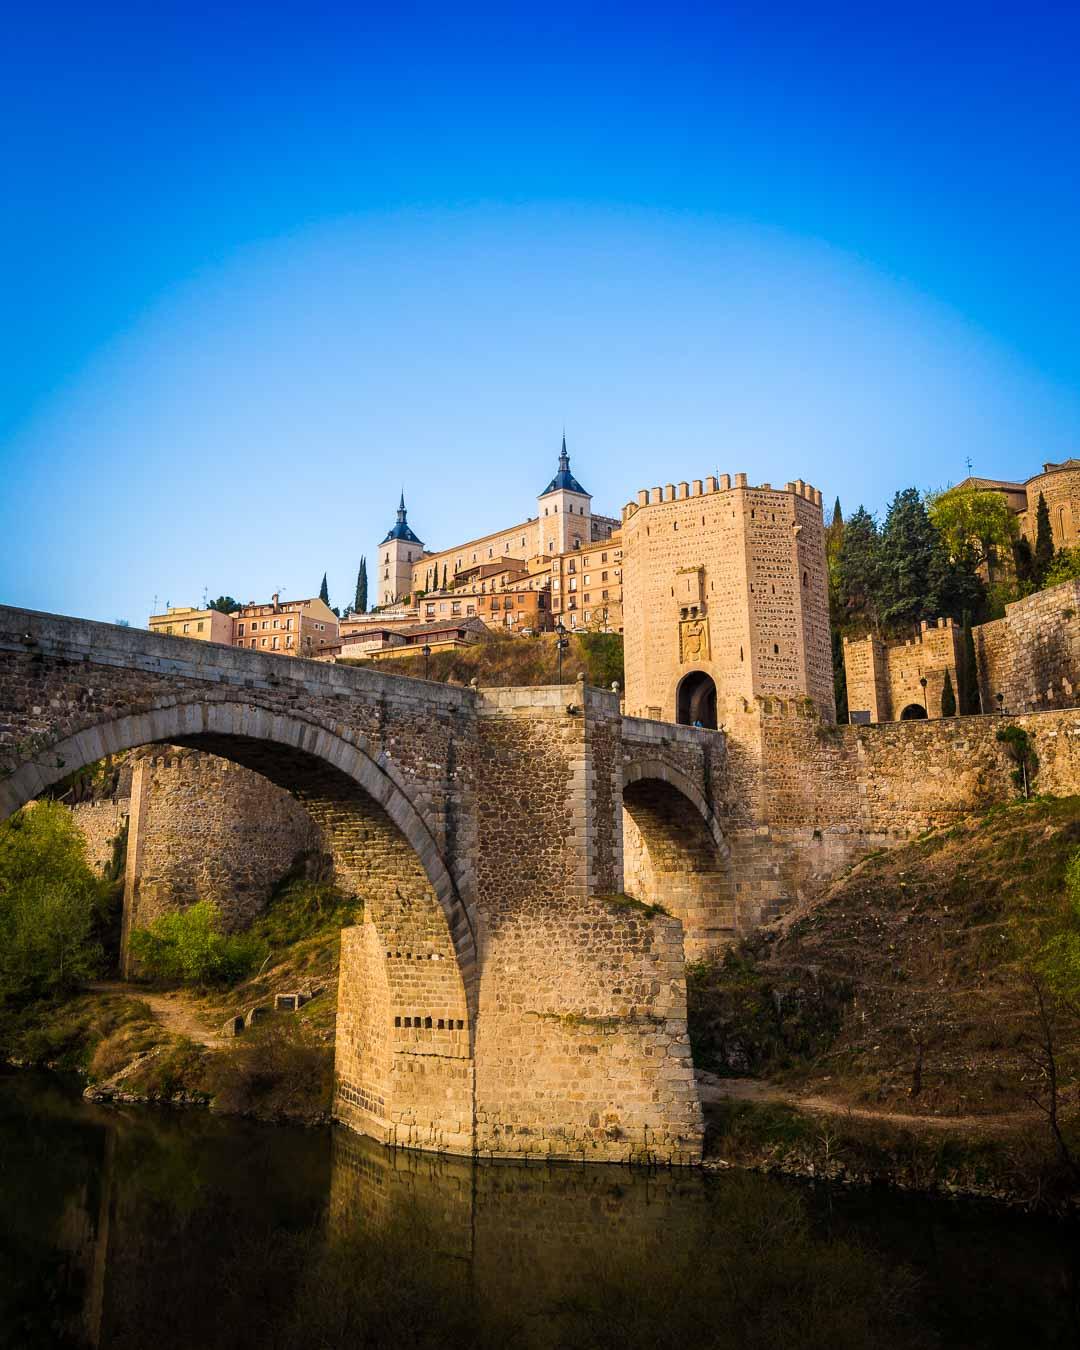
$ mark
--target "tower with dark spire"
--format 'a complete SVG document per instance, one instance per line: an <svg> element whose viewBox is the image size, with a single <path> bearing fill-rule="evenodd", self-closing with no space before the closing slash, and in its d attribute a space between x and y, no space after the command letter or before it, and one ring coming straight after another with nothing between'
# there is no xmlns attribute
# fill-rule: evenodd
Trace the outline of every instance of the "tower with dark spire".
<svg viewBox="0 0 1080 1350"><path fill-rule="evenodd" d="M412 592L412 565L423 553L423 543L408 525L404 494L402 490L395 522L378 546L377 601L380 606L396 603Z"/></svg>
<svg viewBox="0 0 1080 1350"><path fill-rule="evenodd" d="M539 538L541 551L549 555L562 553L588 545L591 541L591 496L572 474L564 432L556 473L538 499Z"/></svg>

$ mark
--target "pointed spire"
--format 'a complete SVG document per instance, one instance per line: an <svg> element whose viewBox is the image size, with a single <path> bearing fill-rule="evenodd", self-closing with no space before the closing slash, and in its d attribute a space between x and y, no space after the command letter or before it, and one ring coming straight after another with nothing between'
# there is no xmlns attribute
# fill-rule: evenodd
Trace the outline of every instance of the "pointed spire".
<svg viewBox="0 0 1080 1350"><path fill-rule="evenodd" d="M566 445L565 430L562 436L562 443L559 461L559 467L560 471L565 471L569 469L569 459Z"/></svg>
<svg viewBox="0 0 1080 1350"><path fill-rule="evenodd" d="M404 512L405 510L405 505L403 489L402 487L399 504L399 511Z"/></svg>

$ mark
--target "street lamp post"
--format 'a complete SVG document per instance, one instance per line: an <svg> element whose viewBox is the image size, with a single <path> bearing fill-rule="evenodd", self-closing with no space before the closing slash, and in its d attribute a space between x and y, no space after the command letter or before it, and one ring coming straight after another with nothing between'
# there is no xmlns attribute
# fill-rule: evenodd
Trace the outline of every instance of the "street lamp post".
<svg viewBox="0 0 1080 1350"><path fill-rule="evenodd" d="M928 703L927 698L927 688L928 682L927 677L923 676L919 681L922 688L924 705L924 712L927 718L929 717Z"/></svg>
<svg viewBox="0 0 1080 1350"><path fill-rule="evenodd" d="M429 677L429 663L431 652L431 646L425 643L422 648L422 652L424 659L424 677L426 681Z"/></svg>
<svg viewBox="0 0 1080 1350"><path fill-rule="evenodd" d="M561 686L563 682L562 666L563 662L563 653L568 647L569 643L566 634L566 630L560 619L555 626L555 631L557 635L556 647L557 651L558 684Z"/></svg>

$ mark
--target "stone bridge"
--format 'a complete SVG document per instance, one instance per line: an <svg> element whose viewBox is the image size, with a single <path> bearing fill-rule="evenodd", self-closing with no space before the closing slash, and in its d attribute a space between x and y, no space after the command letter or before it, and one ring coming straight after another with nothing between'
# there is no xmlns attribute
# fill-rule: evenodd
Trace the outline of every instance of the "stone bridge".
<svg viewBox="0 0 1080 1350"><path fill-rule="evenodd" d="M113 753L156 742L198 748L251 768L295 796L316 823L341 879L365 900L364 921L343 932L334 1112L350 1126L393 1144L450 1152L582 1159L696 1161L703 1125L688 1051L684 970L684 922L693 948L727 937L735 924L735 900L714 785L724 781L725 738L719 733L622 718L616 696L584 686L478 690L273 655L16 609L0 607L0 817L5 817L72 772ZM669 911L661 914L625 900L624 892Z"/></svg>

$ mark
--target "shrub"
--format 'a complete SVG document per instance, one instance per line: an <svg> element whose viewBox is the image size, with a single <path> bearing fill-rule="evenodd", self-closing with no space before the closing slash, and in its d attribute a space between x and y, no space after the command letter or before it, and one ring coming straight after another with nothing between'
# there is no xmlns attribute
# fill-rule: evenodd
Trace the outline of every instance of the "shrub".
<svg viewBox="0 0 1080 1350"><path fill-rule="evenodd" d="M1039 761L1032 739L1026 730L1016 725L1009 725L997 731L996 740L1005 745L1010 758L1017 766L1012 775L1012 780L1015 786L1024 792L1025 797L1029 797L1032 781L1038 773Z"/></svg>
<svg viewBox="0 0 1080 1350"><path fill-rule="evenodd" d="M186 909L160 916L153 921L148 929L134 929L129 937L131 954L139 969L150 978L181 981L197 985L225 985L234 983L248 975L265 956L267 950L265 942L251 934L233 935L224 933L219 910L210 901L200 900Z"/></svg>

